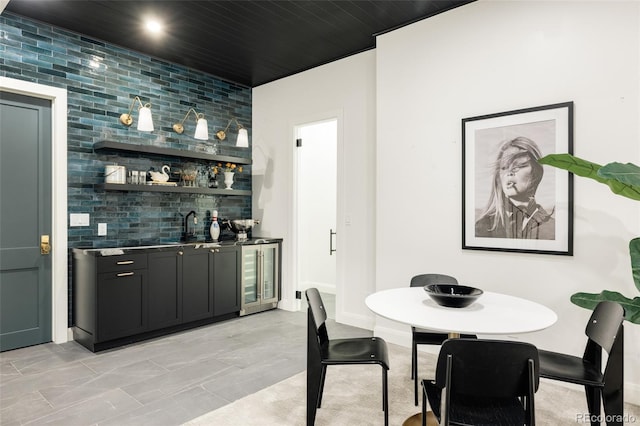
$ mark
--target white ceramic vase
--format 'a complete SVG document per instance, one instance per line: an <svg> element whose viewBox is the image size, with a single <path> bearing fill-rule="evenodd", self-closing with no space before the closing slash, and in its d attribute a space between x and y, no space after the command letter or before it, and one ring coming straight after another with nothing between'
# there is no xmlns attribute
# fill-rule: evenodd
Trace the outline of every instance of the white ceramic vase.
<svg viewBox="0 0 640 426"><path fill-rule="evenodd" d="M232 189L232 185L234 181L233 179L234 177L234 172L224 172L224 181L226 188L224 189Z"/></svg>

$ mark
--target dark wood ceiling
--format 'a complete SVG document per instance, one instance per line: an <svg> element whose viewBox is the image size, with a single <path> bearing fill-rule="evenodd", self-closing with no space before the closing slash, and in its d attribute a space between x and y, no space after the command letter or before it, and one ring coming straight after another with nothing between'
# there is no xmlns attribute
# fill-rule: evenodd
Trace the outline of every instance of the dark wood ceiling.
<svg viewBox="0 0 640 426"><path fill-rule="evenodd" d="M103 41L174 63L180 64L240 84L253 87L364 51L375 47L375 35L418 21L471 2L471 0L323 0L193 1L158 1L10 0L5 10L13 13L75 32L96 40ZM145 16L153 16L164 22L166 27L164 35L155 39L144 33L141 22Z"/></svg>

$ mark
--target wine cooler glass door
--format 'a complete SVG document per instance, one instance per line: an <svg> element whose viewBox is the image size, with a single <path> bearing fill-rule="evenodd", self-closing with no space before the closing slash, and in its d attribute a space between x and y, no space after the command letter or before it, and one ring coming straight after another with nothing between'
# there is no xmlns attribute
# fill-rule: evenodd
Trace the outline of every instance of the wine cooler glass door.
<svg viewBox="0 0 640 426"><path fill-rule="evenodd" d="M257 245L252 247L243 247L242 254L243 252L243 264L242 277L243 291L244 305L249 305L259 301L259 261L259 256L260 252Z"/></svg>
<svg viewBox="0 0 640 426"><path fill-rule="evenodd" d="M261 266L260 271L260 275L263 287L262 296L263 301L268 302L278 301L278 289L277 285L278 279L278 244L267 244L262 246Z"/></svg>

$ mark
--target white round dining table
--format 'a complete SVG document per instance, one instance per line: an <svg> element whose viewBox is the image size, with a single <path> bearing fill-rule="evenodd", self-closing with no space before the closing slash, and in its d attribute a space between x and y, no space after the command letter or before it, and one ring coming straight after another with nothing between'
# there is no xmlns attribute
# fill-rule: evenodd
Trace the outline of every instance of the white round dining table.
<svg viewBox="0 0 640 426"><path fill-rule="evenodd" d="M467 307L461 308L444 307L439 305L429 297L422 287L405 287L379 291L368 296L365 301L367 307L376 314L387 319L425 329L453 334L498 334L526 333L544 329L554 324L557 320L556 313L544 305L518 297L486 291L473 303Z"/></svg>
<svg viewBox="0 0 640 426"><path fill-rule="evenodd" d="M556 313L544 305L521 298L504 294L485 291L475 302L464 308L457 308L440 306L428 296L422 287L403 287L379 291L368 296L365 300L366 306L376 314L387 319L424 329L447 333L450 338L457 338L461 334L501 334L524 333L542 330L554 324L557 320ZM403 426L422 425L422 413L417 413L404 421ZM427 411L426 426L438 425L437 420L431 411Z"/></svg>

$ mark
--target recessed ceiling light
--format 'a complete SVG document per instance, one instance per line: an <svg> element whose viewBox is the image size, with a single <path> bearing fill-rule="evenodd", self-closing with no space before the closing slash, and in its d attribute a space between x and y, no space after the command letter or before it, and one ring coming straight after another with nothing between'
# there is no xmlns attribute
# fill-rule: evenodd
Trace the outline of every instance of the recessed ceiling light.
<svg viewBox="0 0 640 426"><path fill-rule="evenodd" d="M157 34L161 33L163 28L162 24L158 21L153 19L150 19L145 22L145 27L150 33Z"/></svg>

